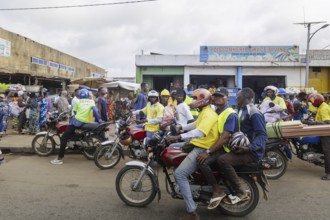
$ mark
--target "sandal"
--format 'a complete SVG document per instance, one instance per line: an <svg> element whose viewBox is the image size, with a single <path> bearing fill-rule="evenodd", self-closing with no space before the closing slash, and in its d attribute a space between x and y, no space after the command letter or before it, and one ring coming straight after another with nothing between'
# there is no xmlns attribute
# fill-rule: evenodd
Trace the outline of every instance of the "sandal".
<svg viewBox="0 0 330 220"><path fill-rule="evenodd" d="M330 180L330 175L328 174L323 176L322 175L321 180L326 180L324 181Z"/></svg>
<svg viewBox="0 0 330 220"><path fill-rule="evenodd" d="M215 197L216 198L211 198L211 199L207 208L210 210L217 208L220 204L223 199L228 195L224 194L223 196Z"/></svg>
<svg viewBox="0 0 330 220"><path fill-rule="evenodd" d="M234 196L230 195L232 194L228 195L229 196L222 201L226 204L233 205L241 202L248 201L250 198L248 194L246 192L245 194L238 196Z"/></svg>

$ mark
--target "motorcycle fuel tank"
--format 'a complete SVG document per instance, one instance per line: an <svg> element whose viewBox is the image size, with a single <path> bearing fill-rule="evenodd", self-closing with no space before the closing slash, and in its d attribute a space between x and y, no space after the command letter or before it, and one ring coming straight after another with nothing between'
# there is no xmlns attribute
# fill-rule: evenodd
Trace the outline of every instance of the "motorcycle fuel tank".
<svg viewBox="0 0 330 220"><path fill-rule="evenodd" d="M320 143L320 137L318 136L309 136L305 137L295 138L296 141L301 144L316 144Z"/></svg>
<svg viewBox="0 0 330 220"><path fill-rule="evenodd" d="M131 135L134 139L144 139L146 136L146 131L142 128L129 128L128 130Z"/></svg>
<svg viewBox="0 0 330 220"><path fill-rule="evenodd" d="M58 122L56 125L56 127L61 133L66 131L67 128L69 124L68 122Z"/></svg>
<svg viewBox="0 0 330 220"><path fill-rule="evenodd" d="M184 160L187 155L188 154L184 152L183 153L182 148L174 147L166 147L161 154L161 156L165 165L168 167L174 166L175 167L179 166L182 161Z"/></svg>

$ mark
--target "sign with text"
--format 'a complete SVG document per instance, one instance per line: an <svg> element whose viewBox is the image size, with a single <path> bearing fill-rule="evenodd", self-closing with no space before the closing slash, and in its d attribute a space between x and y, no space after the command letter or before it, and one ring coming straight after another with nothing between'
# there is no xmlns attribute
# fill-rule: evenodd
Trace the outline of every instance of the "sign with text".
<svg viewBox="0 0 330 220"><path fill-rule="evenodd" d="M229 94L229 98L228 103L230 106L237 105L236 98L238 92L238 88L227 88Z"/></svg>
<svg viewBox="0 0 330 220"><path fill-rule="evenodd" d="M310 50L309 53L310 60L330 60L330 50Z"/></svg>
<svg viewBox="0 0 330 220"><path fill-rule="evenodd" d="M259 62L266 61L280 61L299 62L299 46L200 46L200 62L208 62L231 61L261 61Z"/></svg>
<svg viewBox="0 0 330 220"><path fill-rule="evenodd" d="M3 39L1 37L0 40L0 56L10 57L11 55L11 42Z"/></svg>

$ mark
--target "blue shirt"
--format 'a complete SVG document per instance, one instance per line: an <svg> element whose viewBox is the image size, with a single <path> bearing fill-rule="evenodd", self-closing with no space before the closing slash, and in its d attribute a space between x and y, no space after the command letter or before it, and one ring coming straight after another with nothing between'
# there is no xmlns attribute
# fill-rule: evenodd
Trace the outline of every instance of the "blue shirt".
<svg viewBox="0 0 330 220"><path fill-rule="evenodd" d="M107 105L106 101L102 98L98 98L98 103L100 104L101 108L102 109L99 109L101 113L101 118L104 122L108 121L107 112Z"/></svg>
<svg viewBox="0 0 330 220"><path fill-rule="evenodd" d="M139 110L144 108L147 104L146 98L145 94L141 91L138 96L134 103L134 106L133 106L135 110Z"/></svg>
<svg viewBox="0 0 330 220"><path fill-rule="evenodd" d="M263 155L264 155L266 142L268 138L267 136L265 119L261 112L253 105L248 105L246 106L241 108L239 112L239 116L240 130L247 135L248 138L250 142L250 145L248 145L250 154L254 160L258 160L262 159Z"/></svg>
<svg viewBox="0 0 330 220"><path fill-rule="evenodd" d="M232 134L238 131L239 130L238 121L238 115L235 113L233 113L228 116L224 125L224 131L230 132ZM229 107L228 103L223 110L223 111L227 109Z"/></svg>

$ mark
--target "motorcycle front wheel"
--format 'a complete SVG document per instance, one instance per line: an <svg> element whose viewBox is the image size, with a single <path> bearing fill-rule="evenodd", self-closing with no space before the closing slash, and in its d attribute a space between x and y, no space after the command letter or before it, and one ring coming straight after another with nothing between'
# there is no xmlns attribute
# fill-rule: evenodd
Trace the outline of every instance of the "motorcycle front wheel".
<svg viewBox="0 0 330 220"><path fill-rule="evenodd" d="M278 179L282 176L283 176L287 169L287 160L284 154L277 150L273 150L275 151L269 151L265 153L265 158L266 156L269 160L274 161L274 164L271 164L270 168L264 170L264 174L266 175L268 179Z"/></svg>
<svg viewBox="0 0 330 220"><path fill-rule="evenodd" d="M87 146L84 146L81 150L86 159L91 160L95 159L94 158L94 154L96 150L101 144L104 140L99 136L95 135L91 135L93 136L90 136L85 139Z"/></svg>
<svg viewBox="0 0 330 220"><path fill-rule="evenodd" d="M256 207L259 201L259 192L258 188L256 184L250 176L246 175L240 175L240 182L242 187L248 195L249 195L250 199L246 201L240 202L234 205L232 204L227 204L222 201L219 206L218 208L220 209L222 213L230 216L234 216L241 217L246 215L252 212Z"/></svg>
<svg viewBox="0 0 330 220"><path fill-rule="evenodd" d="M119 148L115 145L117 144L113 143L107 145L98 147L95 152L94 155L94 162L97 167L101 169L108 169L112 168L117 165L121 158L121 154Z"/></svg>
<svg viewBox="0 0 330 220"><path fill-rule="evenodd" d="M118 195L123 202L130 206L139 207L143 207L147 205L153 201L157 193L156 184L154 180L154 176L147 170L144 174L141 180L137 185L136 189L133 189L134 185L136 185L138 179L143 169L142 167L136 166L125 166L118 174L116 178L116 190Z"/></svg>
<svg viewBox="0 0 330 220"><path fill-rule="evenodd" d="M53 138L48 137L47 134L38 134L33 138L32 143L32 148L36 154L37 154L40 156L48 156L54 152L55 148L55 142L53 139Z"/></svg>

